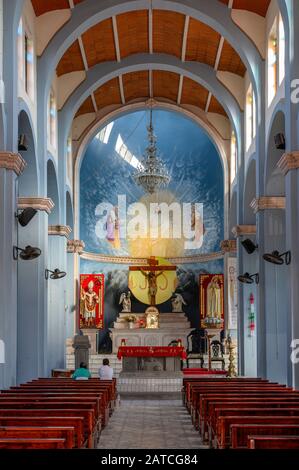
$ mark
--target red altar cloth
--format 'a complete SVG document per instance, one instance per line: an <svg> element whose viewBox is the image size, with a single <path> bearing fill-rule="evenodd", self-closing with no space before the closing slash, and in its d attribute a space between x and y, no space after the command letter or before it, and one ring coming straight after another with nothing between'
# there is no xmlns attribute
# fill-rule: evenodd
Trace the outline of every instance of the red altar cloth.
<svg viewBox="0 0 299 470"><path fill-rule="evenodd" d="M119 360L123 357L181 357L182 360L187 358L186 352L184 347L162 347L158 346L154 347L140 346L134 347L136 346L121 346L118 350L117 356Z"/></svg>

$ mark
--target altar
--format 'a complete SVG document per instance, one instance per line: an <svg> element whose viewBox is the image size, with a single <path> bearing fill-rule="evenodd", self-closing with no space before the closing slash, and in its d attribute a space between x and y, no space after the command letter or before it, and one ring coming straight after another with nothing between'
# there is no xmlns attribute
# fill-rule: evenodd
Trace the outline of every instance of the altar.
<svg viewBox="0 0 299 470"><path fill-rule="evenodd" d="M118 350L117 356L119 360L123 358L123 372L130 372L142 371L147 372L160 372L164 371L171 372L181 371L181 362L186 359L186 352L184 347L177 346L175 347L139 347L121 346Z"/></svg>
<svg viewBox="0 0 299 470"><path fill-rule="evenodd" d="M128 314L121 312L115 322L111 331L111 337L112 341L113 353L117 354L119 348L122 344L122 340L125 340L126 346L143 347L166 347L172 342L180 339L183 347L187 348L187 336L192 330L190 323L183 312L179 313L160 313L159 318L159 328L154 329L143 327L138 327L140 320L144 319L144 313L140 313L134 314L137 320L132 326L125 320Z"/></svg>

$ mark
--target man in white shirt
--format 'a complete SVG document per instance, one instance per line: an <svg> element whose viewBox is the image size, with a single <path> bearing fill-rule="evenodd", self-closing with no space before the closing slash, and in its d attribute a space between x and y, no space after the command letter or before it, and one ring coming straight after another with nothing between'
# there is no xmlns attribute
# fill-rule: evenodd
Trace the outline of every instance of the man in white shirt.
<svg viewBox="0 0 299 470"><path fill-rule="evenodd" d="M99 375L100 379L105 380L112 380L113 376L113 369L109 364L109 359L105 358L104 360L103 358L103 364L100 368L99 371Z"/></svg>

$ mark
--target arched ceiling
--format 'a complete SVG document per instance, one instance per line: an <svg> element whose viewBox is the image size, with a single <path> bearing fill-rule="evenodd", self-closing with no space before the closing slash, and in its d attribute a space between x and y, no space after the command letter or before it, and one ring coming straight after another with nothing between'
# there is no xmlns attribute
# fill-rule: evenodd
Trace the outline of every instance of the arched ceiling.
<svg viewBox="0 0 299 470"><path fill-rule="evenodd" d="M83 2L85 0L32 0L32 3L36 16L39 16L48 12L57 10L70 9L72 8L72 4L75 5ZM242 10L246 10L257 14L261 16L266 16L267 11L271 0L234 0L233 5L233 9ZM217 0L225 5L229 5L230 0Z"/></svg>
<svg viewBox="0 0 299 470"><path fill-rule="evenodd" d="M139 100L144 101L151 98L162 100L169 102L176 103L181 79L179 74L158 70L153 70L152 72L144 71L129 73L122 75L123 88L125 103L134 102ZM181 92L180 104L192 105L198 107L204 111L221 114L226 117L226 112L215 97L211 97L208 107L206 108L209 91L205 88L187 77L183 77L181 88ZM103 85L94 92L94 102L90 95L81 106L77 112L76 117L81 115L98 111L109 105L122 105L122 99L119 87L119 80L114 78ZM94 106L96 104L96 111Z"/></svg>

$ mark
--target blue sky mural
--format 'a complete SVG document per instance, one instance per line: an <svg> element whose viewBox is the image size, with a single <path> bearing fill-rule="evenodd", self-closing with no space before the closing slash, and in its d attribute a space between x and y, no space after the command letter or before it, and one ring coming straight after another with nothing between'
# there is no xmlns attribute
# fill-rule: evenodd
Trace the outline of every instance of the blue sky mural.
<svg viewBox="0 0 299 470"><path fill-rule="evenodd" d="M142 200L144 193L133 180L137 160L141 160L148 142L146 126L149 122L149 111L139 111L124 116L111 123L95 137L88 147L82 162L80 177L80 236L86 244L86 251L116 255L135 255L130 244L123 240L118 247L97 236L95 228L99 219L96 215L96 207L105 200L116 206L118 202L117 195L126 195L127 205ZM161 191L162 199L166 197L181 203L202 203L205 233L203 244L197 252L205 253L219 251L220 243L223 238L223 190L223 169L217 150L208 136L196 123L176 113L159 110L153 110L153 122L159 154L171 176L171 181L168 187ZM171 253L171 256L193 254L194 250L189 253Z"/></svg>
<svg viewBox="0 0 299 470"><path fill-rule="evenodd" d="M171 181L168 187L159 193L159 197L168 199L170 193L172 199L181 203L203 203L203 221L205 231L201 248L197 250L183 250L181 245L173 245L174 251L171 256L191 255L195 253L208 253L220 250L220 243L224 237L224 189L222 164L216 148L206 133L194 122L179 114L155 109L153 113L153 123L160 157L171 174ZM95 228L99 220L96 214L96 209L99 204L106 201L114 205L118 204L117 195L126 195L128 205L144 199L144 193L135 183L132 176L135 172L136 160L140 161L148 144L146 127L149 123L149 110L128 114L105 126L90 143L83 158L80 175L80 237L86 244L85 250L94 253L101 253L119 256L124 255L136 256L132 244L123 239L117 247L106 239L98 239ZM105 329L111 327L120 309L118 302L120 294L128 288L128 275L129 267L125 265L104 264L81 259L80 266L81 273L105 273ZM223 260L216 260L206 263L177 266L178 289L182 292L187 305L184 309L193 327L199 327L199 292L198 281L200 273L223 273ZM143 312L147 307L132 297L132 312ZM161 312L170 311L171 305L169 300L159 306ZM101 342L108 330L103 330L100 335Z"/></svg>

